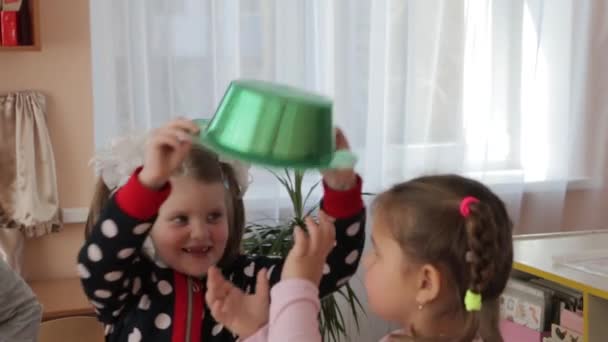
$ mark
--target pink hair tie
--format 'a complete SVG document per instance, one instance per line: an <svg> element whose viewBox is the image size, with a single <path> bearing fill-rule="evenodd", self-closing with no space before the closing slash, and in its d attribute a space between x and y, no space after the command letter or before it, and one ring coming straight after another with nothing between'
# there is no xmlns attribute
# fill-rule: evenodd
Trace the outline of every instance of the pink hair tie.
<svg viewBox="0 0 608 342"><path fill-rule="evenodd" d="M465 218L469 216L470 214L470 204L474 203L478 203L479 201L478 199L472 196L468 196L464 198L463 198L460 204L460 211L461 215Z"/></svg>

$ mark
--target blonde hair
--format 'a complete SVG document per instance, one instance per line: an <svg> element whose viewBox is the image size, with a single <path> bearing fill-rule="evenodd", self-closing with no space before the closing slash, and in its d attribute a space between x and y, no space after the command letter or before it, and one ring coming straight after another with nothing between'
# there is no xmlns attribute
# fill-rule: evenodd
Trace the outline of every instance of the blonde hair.
<svg viewBox="0 0 608 342"><path fill-rule="evenodd" d="M440 175L423 177L399 184L378 196L374 204L375 212L382 217L389 226L393 236L400 246L404 254L418 262L433 264L446 276L456 298L444 312L458 314L465 318L465 325L460 334L447 341L471 342L477 337L483 338L484 342L502 342L498 327L498 299L505 287L511 270L513 258L512 235L512 224L503 202L489 189L477 181L454 175ZM464 299L467 289L482 295L483 303L481 311L465 311ZM466 218L460 212L460 203L466 196L472 196L480 201L469 205L470 213ZM397 341L426 341L415 337L394 336ZM443 341L447 339L434 339Z"/></svg>
<svg viewBox="0 0 608 342"><path fill-rule="evenodd" d="M228 212L229 234L227 244L223 255L219 263L220 267L233 261L241 251L241 243L245 222L245 213L242 197L244 189L240 188L235 171L230 164L220 161L217 154L199 145L193 145L192 149L175 175L190 177L196 180L208 183L220 182L224 184L227 192L226 201ZM85 237L89 236L94 227L99 224L101 213L115 189L109 189L102 179L98 178L86 223L85 228Z"/></svg>

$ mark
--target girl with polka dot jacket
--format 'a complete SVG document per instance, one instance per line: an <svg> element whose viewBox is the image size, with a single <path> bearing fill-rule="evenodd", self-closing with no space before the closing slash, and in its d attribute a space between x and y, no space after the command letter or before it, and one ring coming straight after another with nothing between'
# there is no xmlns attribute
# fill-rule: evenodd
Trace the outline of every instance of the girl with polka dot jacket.
<svg viewBox="0 0 608 342"><path fill-rule="evenodd" d="M143 167L134 171L126 183L112 193L106 184L99 182L87 224L87 238L78 256L78 268L84 290L95 309L99 320L105 325L106 341L236 341L238 337L215 321L205 300L207 269L216 265L225 277L245 293L255 292L256 278L267 277L271 287L280 280L284 260L280 258L242 255L240 247L245 220L242 196L246 187L231 164L220 161L217 155L191 142L192 135L198 133L198 127L188 120L177 118L154 132L145 147ZM327 171L323 175L324 197L321 204L321 210L333 219L336 227L336 244L327 258L319 288L319 296L323 297L343 286L356 271L364 243L365 210L361 196L361 180L352 169ZM347 141L338 130L336 140L337 149L349 148ZM254 324L248 323L253 327L263 327L264 320Z"/></svg>

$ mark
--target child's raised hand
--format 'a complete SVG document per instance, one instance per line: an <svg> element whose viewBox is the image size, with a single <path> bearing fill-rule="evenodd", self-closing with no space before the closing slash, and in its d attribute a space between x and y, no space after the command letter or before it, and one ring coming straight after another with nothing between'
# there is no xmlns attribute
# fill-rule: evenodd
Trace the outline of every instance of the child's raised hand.
<svg viewBox="0 0 608 342"><path fill-rule="evenodd" d="M205 297L208 305L215 320L223 325L243 339L252 335L259 329L267 323L269 318L269 286L266 269L259 271L257 276L256 293L250 295L246 294L240 289L234 286L231 282L227 281L216 267L211 267L207 274L207 291Z"/></svg>
<svg viewBox="0 0 608 342"><path fill-rule="evenodd" d="M318 225L310 216L306 220L308 235L299 227L294 228L295 239L295 243L287 257L282 272L282 280L294 278L309 280L318 286L322 277L323 269L327 257L335 245L335 234L334 219L321 211L319 215L319 221Z"/></svg>
<svg viewBox="0 0 608 342"><path fill-rule="evenodd" d="M348 190L355 186L357 179L354 169L351 168L347 169L330 169L322 171L324 182L331 188L335 190ZM351 150L348 141L340 128L335 129L336 150Z"/></svg>
<svg viewBox="0 0 608 342"><path fill-rule="evenodd" d="M199 130L198 126L188 119L179 118L171 121L154 131L147 142L145 150L144 165L142 170L139 174L139 181L148 188L154 189L162 187L181 164L191 149L192 143L192 135L197 133Z"/></svg>

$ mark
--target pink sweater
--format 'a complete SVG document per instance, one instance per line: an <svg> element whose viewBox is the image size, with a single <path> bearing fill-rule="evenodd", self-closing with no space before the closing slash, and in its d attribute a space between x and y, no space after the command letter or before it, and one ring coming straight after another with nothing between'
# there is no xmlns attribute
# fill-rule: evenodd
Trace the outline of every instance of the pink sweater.
<svg viewBox="0 0 608 342"><path fill-rule="evenodd" d="M295 342L322 342L317 319L320 307L320 302L318 296L318 288L310 281L299 279L280 280L271 290L271 301L269 323L258 331L253 335L241 342L282 342L286 341ZM378 342L388 342L388 337L387 335ZM483 342L481 338L477 338L474 342Z"/></svg>
<svg viewBox="0 0 608 342"><path fill-rule="evenodd" d="M282 342L286 341L295 342L322 342L317 319L320 307L320 302L318 296L318 288L312 283L308 281L300 279L290 279L281 281L274 286L271 291L271 301L269 323L253 335L242 342ZM386 337L379 342L387 341Z"/></svg>

